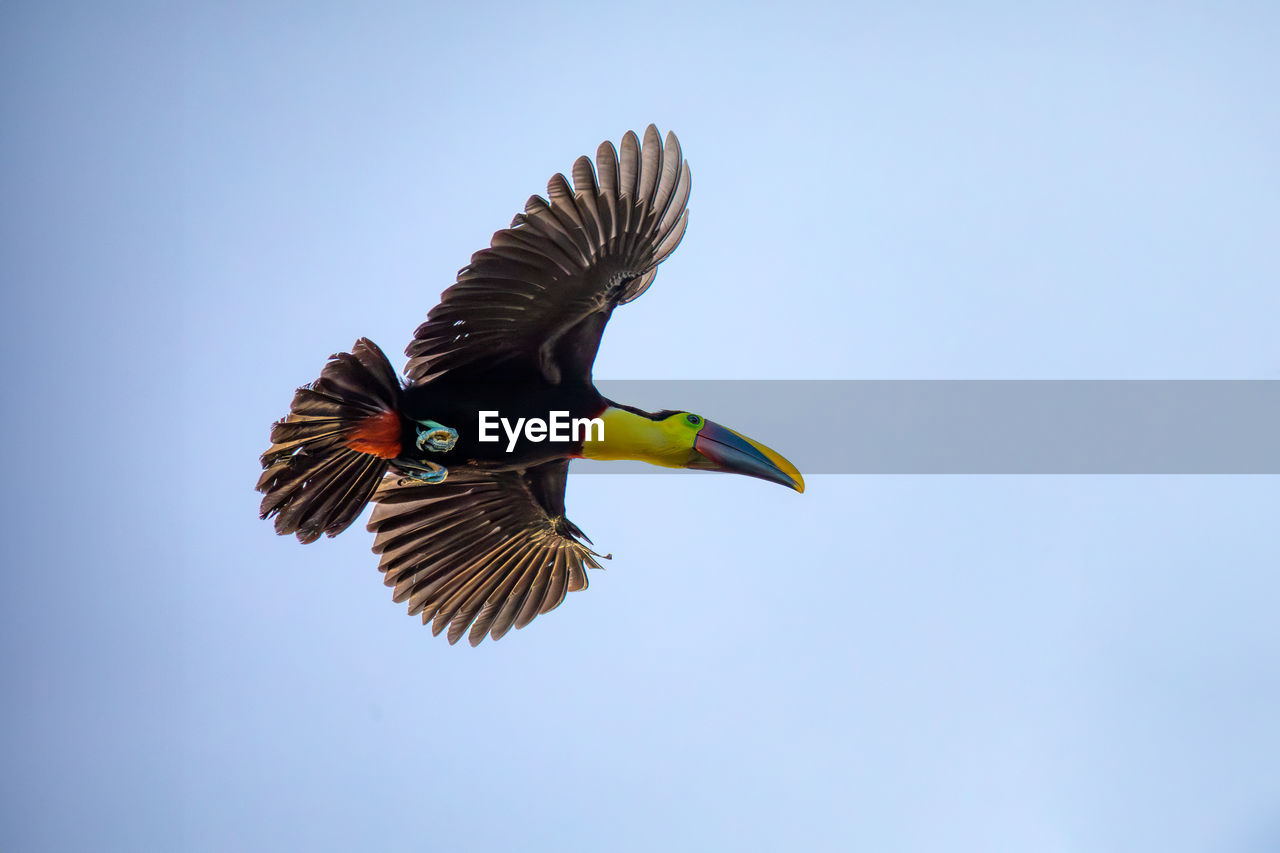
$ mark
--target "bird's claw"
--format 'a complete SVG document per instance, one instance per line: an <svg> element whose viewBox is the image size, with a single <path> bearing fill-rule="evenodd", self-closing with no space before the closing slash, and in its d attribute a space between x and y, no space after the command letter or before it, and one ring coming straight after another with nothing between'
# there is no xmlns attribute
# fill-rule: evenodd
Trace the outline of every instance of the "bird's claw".
<svg viewBox="0 0 1280 853"><path fill-rule="evenodd" d="M422 482L434 485L444 482L448 474L448 469L444 466L437 463L426 461L415 461L397 460L396 464L404 475L396 485L403 486L413 482Z"/></svg>
<svg viewBox="0 0 1280 853"><path fill-rule="evenodd" d="M430 420L416 422L420 425L417 431L416 447L419 451L438 452L447 452L453 449L458 439L458 434L456 430Z"/></svg>

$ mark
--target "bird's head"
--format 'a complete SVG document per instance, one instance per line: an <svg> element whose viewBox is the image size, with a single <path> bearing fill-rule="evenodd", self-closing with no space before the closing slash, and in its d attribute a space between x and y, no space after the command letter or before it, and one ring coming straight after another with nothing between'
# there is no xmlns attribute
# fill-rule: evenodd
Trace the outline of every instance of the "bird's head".
<svg viewBox="0 0 1280 853"><path fill-rule="evenodd" d="M711 470L742 474L774 482L804 492L804 482L800 473L790 462L767 446L693 413L668 410L656 414L610 404L600 416L603 426L602 434L589 432L582 451L582 457L601 460L637 460L664 467Z"/></svg>

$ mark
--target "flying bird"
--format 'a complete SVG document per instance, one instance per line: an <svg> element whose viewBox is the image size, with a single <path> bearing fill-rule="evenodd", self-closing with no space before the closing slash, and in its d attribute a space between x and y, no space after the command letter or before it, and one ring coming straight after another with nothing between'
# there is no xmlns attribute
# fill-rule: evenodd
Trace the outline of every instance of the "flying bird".
<svg viewBox="0 0 1280 853"><path fill-rule="evenodd" d="M594 387L591 368L612 310L642 295L685 233L691 177L674 133L664 140L651 124L641 140L629 131L617 149L608 141L574 163L571 183L560 173L549 181L546 197L532 196L510 224L474 255L415 332L403 383L380 348L362 337L350 351L332 355L317 380L296 390L288 415L271 427L271 447L261 456L261 518L274 517L275 531L306 543L347 529L371 500L375 505L368 528L393 598L454 644L465 634L474 646L487 635L496 640L558 606L568 592L587 588L587 570L606 558L565 514L566 479L572 459L638 460L666 467L734 472L804 490L803 478L791 463L764 445L688 411L648 412L605 399Z"/></svg>

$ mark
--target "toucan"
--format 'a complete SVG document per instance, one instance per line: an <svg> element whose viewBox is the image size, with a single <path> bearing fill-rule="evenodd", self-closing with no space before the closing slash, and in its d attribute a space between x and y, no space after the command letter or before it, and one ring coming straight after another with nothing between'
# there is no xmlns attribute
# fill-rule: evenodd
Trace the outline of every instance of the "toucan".
<svg viewBox="0 0 1280 853"><path fill-rule="evenodd" d="M454 644L465 634L473 646L525 625L561 604L567 592L587 588L587 568L600 568L601 555L565 513L566 478L572 459L639 460L660 466L740 473L804 491L803 477L790 462L768 447L691 412L648 412L605 399L593 385L592 366L612 310L642 295L685 233L691 176L674 133L662 138L651 124L641 139L633 132L574 163L571 183L560 173L550 179L546 197L532 196L510 224L473 256L414 333L403 383L380 348L367 338L330 358L316 381L297 389L287 416L273 424L259 482L261 518L274 517L275 532L308 542L346 530L370 501L375 504L369 523L384 579L398 601Z"/></svg>

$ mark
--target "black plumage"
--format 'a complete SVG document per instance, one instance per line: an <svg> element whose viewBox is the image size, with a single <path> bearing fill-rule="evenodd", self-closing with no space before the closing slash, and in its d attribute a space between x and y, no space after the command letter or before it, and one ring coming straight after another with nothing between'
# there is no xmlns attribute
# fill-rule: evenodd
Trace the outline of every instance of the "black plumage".
<svg viewBox="0 0 1280 853"><path fill-rule="evenodd" d="M380 350L362 339L350 354L335 354L318 381L298 391L288 417L273 427L273 445L263 456L261 515L276 517L276 529L307 542L345 530L371 498L377 503L369 525L385 579L396 597L453 643L466 634L474 645L488 635L496 638L559 605L567 592L587 587L586 569L600 566L583 533L565 516L564 495L571 448L532 447L501 460L487 458L466 439L476 411L469 398L513 400L516 388L524 406L545 412L559 406L592 418L608 404L591 385L591 368L612 309L639 296L652 284L658 266L675 248L686 230L690 172L673 133L664 142L651 124L642 140L627 132L618 151L607 141L598 148L595 165L584 155L572 168L573 186L559 173L548 183L546 199L537 196L463 268L406 348L408 386L401 388ZM457 427L465 433L453 451L432 455L413 448L414 423L424 417ZM435 460L448 467L447 481L431 485L406 478L413 463ZM387 410L399 416L399 452L383 451ZM470 423L449 424L452 411L472 414Z"/></svg>

